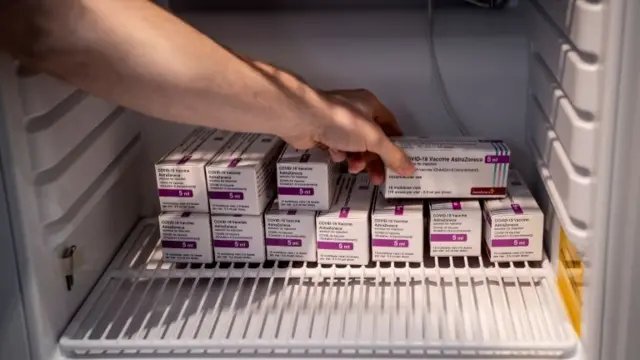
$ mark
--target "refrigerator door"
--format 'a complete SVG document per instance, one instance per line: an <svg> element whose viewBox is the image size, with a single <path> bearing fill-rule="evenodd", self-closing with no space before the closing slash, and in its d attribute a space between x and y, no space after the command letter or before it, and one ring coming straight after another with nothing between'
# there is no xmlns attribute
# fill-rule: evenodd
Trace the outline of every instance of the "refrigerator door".
<svg viewBox="0 0 640 360"><path fill-rule="evenodd" d="M640 4L636 1L611 2L611 10L619 25L617 61L619 66L611 74L619 84L612 91L609 105L615 120L613 151L611 162L609 197L610 201L607 214L609 225L606 229L606 246L602 250L606 255L606 269L603 279L604 283L601 325L601 346L600 359L636 359L640 350L639 334L640 330L640 276L640 244L638 240L640 229L640 162L638 158L640 151L640 74L640 21Z"/></svg>

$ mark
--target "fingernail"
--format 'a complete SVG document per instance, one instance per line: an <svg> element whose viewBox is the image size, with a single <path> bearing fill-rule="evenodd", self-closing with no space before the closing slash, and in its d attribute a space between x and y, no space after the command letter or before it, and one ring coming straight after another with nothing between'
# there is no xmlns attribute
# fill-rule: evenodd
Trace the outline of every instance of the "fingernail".
<svg viewBox="0 0 640 360"><path fill-rule="evenodd" d="M369 176L371 180L375 185L381 185L383 182L383 177L377 174L373 174Z"/></svg>
<svg viewBox="0 0 640 360"><path fill-rule="evenodd" d="M360 170L362 169L360 169L350 166L348 169L349 173L353 174L357 174L362 171Z"/></svg>
<svg viewBox="0 0 640 360"><path fill-rule="evenodd" d="M351 163L348 169L351 174L357 174L364 170L365 166L365 164L355 163Z"/></svg>
<svg viewBox="0 0 640 360"><path fill-rule="evenodd" d="M345 160L346 158L346 154L343 152L331 149L329 149L329 153L331 157L331 159L335 162L341 162Z"/></svg>

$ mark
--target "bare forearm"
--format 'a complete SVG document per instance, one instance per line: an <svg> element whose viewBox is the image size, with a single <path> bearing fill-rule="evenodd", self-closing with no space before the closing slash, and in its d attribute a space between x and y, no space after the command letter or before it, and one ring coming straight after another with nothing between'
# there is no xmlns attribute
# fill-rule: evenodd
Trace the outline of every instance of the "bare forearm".
<svg viewBox="0 0 640 360"><path fill-rule="evenodd" d="M36 0L26 0L32 4L30 11L37 11L34 24L30 24L26 33L24 41L35 41L35 47L26 47L22 44L10 48L14 55L29 64L97 95L150 115L178 122L222 128L231 130L273 133L282 128L277 122L289 123L299 121L301 116L312 117L323 112L323 102L316 92L292 76L267 65L238 58L219 45L146 0L114 0L102 1L56 0L50 8Z"/></svg>
<svg viewBox="0 0 640 360"><path fill-rule="evenodd" d="M401 174L410 175L414 168L405 154L391 142L377 123L384 117L395 120L388 110L370 93L360 91L353 93L319 93L291 75L266 64L240 58L222 47L147 0L0 0L0 50L8 51L25 64L63 79L89 92L149 115L177 122L238 131L272 133L280 136L292 146L303 149L322 144L331 150L335 161L342 161L347 153L366 154L370 152L379 155L388 167ZM378 157L371 161L366 160L352 171L358 171L364 166L380 180L383 169Z"/></svg>

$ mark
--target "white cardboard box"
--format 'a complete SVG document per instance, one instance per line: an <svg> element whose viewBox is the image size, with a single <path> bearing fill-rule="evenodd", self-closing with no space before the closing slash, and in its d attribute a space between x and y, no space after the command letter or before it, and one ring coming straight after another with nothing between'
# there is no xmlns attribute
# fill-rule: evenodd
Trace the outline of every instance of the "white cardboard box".
<svg viewBox="0 0 640 360"><path fill-rule="evenodd" d="M158 161L155 166L159 200L162 211L170 211L183 212L187 211L198 212L208 212L207 188L205 170L205 165L218 154L226 143L235 135L231 132L202 128L196 128L175 148Z"/></svg>
<svg viewBox="0 0 640 360"><path fill-rule="evenodd" d="M336 195L329 210L320 212L316 218L318 263L329 264L341 264L364 265L368 264L370 260L370 214L373 194L376 188L370 181L366 174L354 175L340 175Z"/></svg>
<svg viewBox="0 0 640 360"><path fill-rule="evenodd" d="M410 262L422 262L424 255L424 206L422 200L414 199L386 199L381 192L377 193L371 217L371 231L372 261Z"/></svg>
<svg viewBox="0 0 640 360"><path fill-rule="evenodd" d="M216 261L221 262L265 262L265 248L263 219L262 215L217 215L211 215L211 225L212 231L214 252Z"/></svg>
<svg viewBox="0 0 640 360"><path fill-rule="evenodd" d="M516 261L542 261L543 251L544 215L526 184L517 171L511 170L508 181L508 195L505 199L484 200L485 240L489 249L491 261L501 262Z"/></svg>
<svg viewBox="0 0 640 360"><path fill-rule="evenodd" d="M305 261L314 262L317 260L316 237L316 212L307 210L284 210L279 208L277 199L276 199L265 213L265 239L267 255L267 260L284 261Z"/></svg>
<svg viewBox="0 0 640 360"><path fill-rule="evenodd" d="M205 213L175 212L167 212L159 215L158 219L164 260L171 262L206 263L211 263L214 259L212 245L212 241L210 219L209 215Z"/></svg>
<svg viewBox="0 0 640 360"><path fill-rule="evenodd" d="M429 230L430 256L477 256L481 255L482 245L482 211L479 201L475 200L433 200L429 202Z"/></svg>
<svg viewBox="0 0 640 360"><path fill-rule="evenodd" d="M209 211L213 214L235 214L260 215L275 194L276 170L276 162L284 144L282 140L272 135L245 133L241 133L226 144L222 150L206 165L206 173L209 202Z"/></svg>
<svg viewBox="0 0 640 360"><path fill-rule="evenodd" d="M393 139L395 143L404 150L416 166L416 172L411 176L401 176L387 168L384 190L385 197L390 198L495 198L504 197L506 193L506 185L510 160L510 150L504 142L496 140L482 140L470 138L435 139L431 138L406 137Z"/></svg>
<svg viewBox="0 0 640 360"><path fill-rule="evenodd" d="M336 188L336 177L339 173L337 169L338 165L333 163L327 151L317 148L305 150L298 150L288 145L280 156L277 166L277 180L279 205L281 209L318 210L328 210Z"/></svg>

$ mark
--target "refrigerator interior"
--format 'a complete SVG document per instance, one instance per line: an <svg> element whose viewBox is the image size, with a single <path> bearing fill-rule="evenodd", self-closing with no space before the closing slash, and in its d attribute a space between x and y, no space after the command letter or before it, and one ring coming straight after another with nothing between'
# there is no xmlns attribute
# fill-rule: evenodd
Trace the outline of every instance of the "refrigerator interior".
<svg viewBox="0 0 640 360"><path fill-rule="evenodd" d="M196 28L238 52L272 63L294 72L318 88L369 88L395 113L405 133L413 135L459 135L459 131L444 103L433 61L434 53L451 106L471 135L505 139L513 150L513 164L524 174L546 213L546 258L541 262L491 264L484 258L426 258L424 264L378 263L365 267L321 266L306 263L224 264L185 267L161 262L156 224L157 207L153 163L191 130L187 127L152 119L91 96L44 75L20 76L13 61L0 58L0 73L4 120L0 122L2 173L7 180L8 208L19 271L31 357L38 359L61 357L133 359L137 358L260 357L269 354L278 357L437 357L582 358L582 352L598 353L604 259L603 245L589 242L603 229L593 204L604 204L593 178L607 170L600 160L614 133L600 121L608 106L603 61L606 50L604 17L600 2L541 0L496 11L467 6L438 7L434 12L433 45L430 50L428 12L424 7L338 10L239 12L182 11L178 15ZM587 20L591 30L565 22L563 15ZM71 287L65 276L74 275Z"/></svg>

